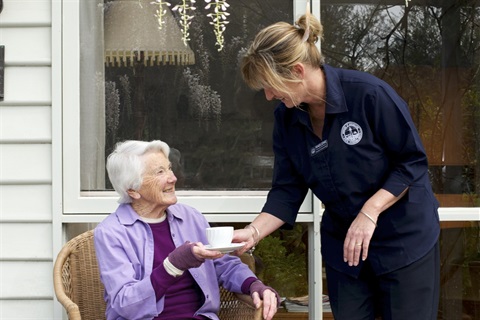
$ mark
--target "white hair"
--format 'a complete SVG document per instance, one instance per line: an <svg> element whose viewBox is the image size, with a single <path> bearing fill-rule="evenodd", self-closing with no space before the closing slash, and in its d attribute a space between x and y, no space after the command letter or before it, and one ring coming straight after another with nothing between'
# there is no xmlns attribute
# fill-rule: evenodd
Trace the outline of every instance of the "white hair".
<svg viewBox="0 0 480 320"><path fill-rule="evenodd" d="M140 158L141 156L150 151L160 151L168 158L170 151L170 147L165 142L158 140L154 140L149 142L143 141L129 140L127 141L117 143L113 152L108 156L106 166L110 182L115 190L120 196L119 203L131 203L132 199L128 194L128 190L138 190L142 184L143 180L143 175L145 168L145 164Z"/></svg>

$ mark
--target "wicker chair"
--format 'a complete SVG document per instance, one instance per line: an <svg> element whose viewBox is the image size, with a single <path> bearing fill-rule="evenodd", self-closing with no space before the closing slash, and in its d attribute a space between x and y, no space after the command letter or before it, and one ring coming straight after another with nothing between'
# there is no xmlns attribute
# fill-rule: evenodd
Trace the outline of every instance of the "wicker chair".
<svg viewBox="0 0 480 320"><path fill-rule="evenodd" d="M99 271L94 249L93 236L93 230L89 230L67 242L59 253L55 262L53 279L54 283L54 288L57 299L64 307L70 320L92 320L105 319L105 311L106 305L103 297L104 287L100 280ZM261 308L255 309L250 296L231 293L221 287L221 305L219 315L220 319L231 320L253 320L262 319L262 315Z"/></svg>

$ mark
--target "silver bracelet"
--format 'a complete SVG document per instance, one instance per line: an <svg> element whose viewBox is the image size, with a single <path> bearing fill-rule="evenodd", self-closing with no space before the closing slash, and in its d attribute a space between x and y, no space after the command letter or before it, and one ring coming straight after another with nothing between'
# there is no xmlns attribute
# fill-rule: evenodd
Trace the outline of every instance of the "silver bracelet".
<svg viewBox="0 0 480 320"><path fill-rule="evenodd" d="M360 213L364 214L373 224L374 222L375 227L377 227L377 224L375 220L368 214L363 211L360 211Z"/></svg>
<svg viewBox="0 0 480 320"><path fill-rule="evenodd" d="M245 229L250 228L248 229L253 229L252 232L252 237L254 241L254 245L258 244L258 243L260 239L260 231L252 224L250 224L246 226ZM256 235L257 237L254 236Z"/></svg>

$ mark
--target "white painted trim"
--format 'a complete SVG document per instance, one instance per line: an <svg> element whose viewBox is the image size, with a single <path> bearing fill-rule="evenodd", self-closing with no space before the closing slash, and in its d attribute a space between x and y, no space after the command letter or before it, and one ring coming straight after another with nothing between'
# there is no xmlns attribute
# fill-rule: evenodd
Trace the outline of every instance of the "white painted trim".
<svg viewBox="0 0 480 320"><path fill-rule="evenodd" d="M322 303L317 303L322 300L322 266L320 246L320 223L323 212L320 201L316 197L312 196L313 208L311 217L313 218L313 222L308 224L308 237L309 241L308 262L308 270L309 286L308 290L309 294L309 319L323 319L323 308ZM310 10L314 16L320 19L320 0L295 0L294 3L294 21L306 12L306 5L308 1L310 2ZM316 44L319 50L320 48L320 41Z"/></svg>
<svg viewBox="0 0 480 320"><path fill-rule="evenodd" d="M35 61L17 60L12 60L8 62L5 62L5 67L22 67L31 66L38 67L47 66L47 67L51 65L51 61L46 59L39 59ZM39 103L44 103L44 101L43 101Z"/></svg>
<svg viewBox="0 0 480 320"><path fill-rule="evenodd" d="M62 1L51 1L51 17L52 21L51 34L51 73L52 88L51 99L51 122L52 130L51 134L52 138L52 145L51 149L52 157L52 229L52 250L53 254L52 271L56 258L64 243L64 234L62 224L63 206L62 199L63 197L62 176L62 96L63 89L62 80ZM57 300L53 289L53 296L53 319L63 319L64 309Z"/></svg>
<svg viewBox="0 0 480 320"><path fill-rule="evenodd" d="M314 197L314 213L312 214L313 222L308 224L308 272L309 286L308 290L309 296L309 319L323 319L323 304L317 302L322 300L323 289L322 274L321 240L320 231L320 227L321 217L323 213L320 200Z"/></svg>
<svg viewBox="0 0 480 320"><path fill-rule="evenodd" d="M35 22L21 21L17 21L15 22L0 22L0 28L33 28L40 27L38 28L45 27L50 27L51 25L48 21L42 22Z"/></svg>
<svg viewBox="0 0 480 320"><path fill-rule="evenodd" d="M192 206L204 213L219 213L234 214L247 212L250 213L258 213L265 203L266 195L244 195L241 191L238 195L228 194L222 194L222 192L213 192L209 195L192 192L178 192L177 196L179 202ZM119 196L111 196L108 197L80 196L73 200L79 207L70 207L64 211L66 215L86 214L111 213L118 205L117 201ZM313 213L312 202L312 193L309 192L299 211L302 213ZM72 196L65 194L66 201L72 201ZM67 180L64 184L68 184ZM65 206L69 205L65 202Z"/></svg>
<svg viewBox="0 0 480 320"><path fill-rule="evenodd" d="M80 85L80 73L79 68L80 58L79 35L80 29L79 6L79 0L74 1L63 1L62 24L62 49L63 53L62 60L63 94L62 99L63 121L64 125L62 130L64 139L63 144L63 167L64 187L63 191L64 207L64 212L69 212L73 213L82 212L88 212L87 208L82 207L78 205L80 185L80 154L80 124L79 119L80 111L80 95L79 91ZM103 212L103 205L91 206L91 210L96 207ZM78 208L76 211L72 208Z"/></svg>
<svg viewBox="0 0 480 320"><path fill-rule="evenodd" d="M208 222L214 222L221 223L219 222L244 223L251 222L259 214L255 213L224 214L218 213L220 214L204 214ZM98 223L107 217L107 214L76 214L74 215L65 215L61 216L61 221L63 224L72 223ZM316 220L315 216L321 216L318 214L298 214L296 222L308 223L312 223Z"/></svg>
<svg viewBox="0 0 480 320"><path fill-rule="evenodd" d="M440 220L443 221L480 221L480 207L440 207L439 212Z"/></svg>

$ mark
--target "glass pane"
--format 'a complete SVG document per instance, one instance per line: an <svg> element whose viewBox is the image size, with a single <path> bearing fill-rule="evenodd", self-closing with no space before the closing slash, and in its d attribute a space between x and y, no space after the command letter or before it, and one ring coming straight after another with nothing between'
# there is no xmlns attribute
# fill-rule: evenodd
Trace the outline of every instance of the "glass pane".
<svg viewBox="0 0 480 320"><path fill-rule="evenodd" d="M300 297L308 294L308 228L307 224L301 223L297 223L293 230L277 230L259 242L254 252L258 259L257 275L264 281L276 289L282 297Z"/></svg>
<svg viewBox="0 0 480 320"><path fill-rule="evenodd" d="M116 54L120 57L103 62L103 49L110 32L109 25L114 17L113 13L121 2L133 2L114 0L95 7L95 1L82 2L82 6L90 7L81 18L82 73L81 104L83 111L81 117L82 170L81 187L83 191L111 189L108 179L97 179L106 173L100 170L116 142L128 139L152 140L159 139L168 143L173 149L171 158L178 179L177 188L185 190L267 190L271 185L273 154L271 144L274 102L268 102L262 92L254 92L244 85L239 69L239 57L259 29L279 20L293 22L293 2L282 0L238 0L229 2L227 22L225 26L223 47L220 52L209 14L214 8L206 9L206 1L197 1L194 5L198 8L187 13L194 17L190 20L188 47L182 42L182 29L180 11L172 9L183 1L170 1L171 7L164 6L168 16L174 16L175 25L164 25L160 30L157 13L158 2L149 0L133 1L146 9L153 6L153 11L146 10L146 16L130 22L132 16L138 14L132 10L121 18L122 24L140 30L134 40L152 37L156 39L166 37L158 50L165 53L172 47L191 48L194 54L195 63L191 64L173 53L167 59L163 57L153 61L148 51L133 52L137 47L121 49L130 51L126 54L119 49ZM98 57L99 46L102 60L101 68L92 66L96 52ZM142 62L145 57L147 64L133 62L129 57L135 54ZM123 36L129 40L124 31L114 35L119 42ZM96 39L94 48L87 48L94 34ZM161 32L169 32L179 36L169 37ZM103 21L105 29L94 24ZM155 22L154 28L148 23L149 19ZM100 94L104 99L94 99ZM102 17L97 17L100 9Z"/></svg>
<svg viewBox="0 0 480 320"><path fill-rule="evenodd" d="M266 284L273 287L279 294L283 298L288 298L289 300L300 299L308 305L308 292L309 288L308 277L308 225L305 223L297 223L292 230L277 230L268 236L261 240L255 248L253 255L255 262L255 274ZM210 223L214 226L233 225L235 229L245 228L245 224L239 223ZM308 312L308 306L307 308L301 312ZM281 319L282 315L276 316Z"/></svg>
<svg viewBox="0 0 480 320"><path fill-rule="evenodd" d="M480 319L480 222L465 222L443 222L441 236L441 296L439 312L439 319Z"/></svg>
<svg viewBox="0 0 480 320"><path fill-rule="evenodd" d="M480 221L447 221L441 223L440 246L440 301L437 320L455 320L480 319ZM324 277L324 283L323 294L328 293L326 286L326 280Z"/></svg>
<svg viewBox="0 0 480 320"><path fill-rule="evenodd" d="M414 1L398 1L398 5L386 5L384 1L372 1L364 5L348 4L344 1L322 1L321 16L325 32L322 48L327 63L336 66L367 71L385 80L408 102L411 114L424 143L430 164L430 173L434 191L443 206L480 206L478 197L480 185L479 167L480 149L480 75L478 71L480 64L480 1L459 1L451 0L434 2Z"/></svg>

